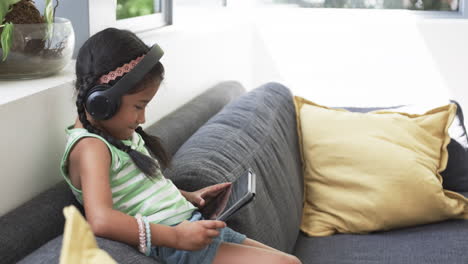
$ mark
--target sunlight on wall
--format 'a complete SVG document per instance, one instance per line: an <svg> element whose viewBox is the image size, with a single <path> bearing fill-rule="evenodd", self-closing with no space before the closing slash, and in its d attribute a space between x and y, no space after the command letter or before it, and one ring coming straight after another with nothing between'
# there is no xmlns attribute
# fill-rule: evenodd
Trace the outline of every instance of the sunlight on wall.
<svg viewBox="0 0 468 264"><path fill-rule="evenodd" d="M412 103L437 104L452 96L447 84L442 76L418 27L423 21L408 12L353 10L319 9L269 9L261 12L256 19L256 31L264 44L264 48L271 58L272 65L279 72L272 77L280 79L296 94L326 105L380 105L378 106Z"/></svg>

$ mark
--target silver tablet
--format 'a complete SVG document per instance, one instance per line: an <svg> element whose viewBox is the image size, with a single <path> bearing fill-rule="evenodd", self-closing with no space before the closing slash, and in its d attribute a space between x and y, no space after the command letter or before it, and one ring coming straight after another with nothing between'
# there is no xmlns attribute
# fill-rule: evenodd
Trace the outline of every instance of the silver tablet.
<svg viewBox="0 0 468 264"><path fill-rule="evenodd" d="M208 204L206 206L202 212L204 215L205 219L214 219L218 220L225 221L231 216L244 206L253 200L255 196L256 190L256 176L254 172L250 169L248 169L227 188Z"/></svg>

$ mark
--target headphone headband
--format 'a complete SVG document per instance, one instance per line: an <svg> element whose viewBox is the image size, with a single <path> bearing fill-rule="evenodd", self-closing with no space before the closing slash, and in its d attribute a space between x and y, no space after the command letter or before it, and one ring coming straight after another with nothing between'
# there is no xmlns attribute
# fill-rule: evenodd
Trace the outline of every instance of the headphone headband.
<svg viewBox="0 0 468 264"><path fill-rule="evenodd" d="M109 89L113 96L122 96L136 85L140 81L141 81L146 74L157 64L164 53L162 49L155 43L150 50L143 58L131 71L126 74L114 85Z"/></svg>

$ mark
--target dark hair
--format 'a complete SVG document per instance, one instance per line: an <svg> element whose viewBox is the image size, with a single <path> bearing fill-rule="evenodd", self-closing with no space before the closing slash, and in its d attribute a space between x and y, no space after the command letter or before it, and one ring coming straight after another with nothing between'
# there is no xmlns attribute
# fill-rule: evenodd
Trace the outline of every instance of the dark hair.
<svg viewBox="0 0 468 264"><path fill-rule="evenodd" d="M84 103L85 103L85 97L89 89L96 85L99 78L103 75L148 52L150 48L132 32L113 28L108 28L93 35L82 46L79 51L76 62L76 80L75 84L76 94L76 103L79 119L85 128L90 132L101 136L114 146L123 151L127 152L137 167L148 177L153 178L156 174L159 167L156 161L151 157L132 149L121 141L115 138L91 124L86 115ZM145 142L145 144L151 152L159 161L163 167L168 167L170 162L170 155L165 151L159 138L145 133L141 127L137 127L136 132L140 134ZM164 67L159 61L150 71L133 89L129 91L129 94L135 93L141 90L142 84L148 82L161 82L164 78ZM108 83L111 85L115 84L121 77Z"/></svg>

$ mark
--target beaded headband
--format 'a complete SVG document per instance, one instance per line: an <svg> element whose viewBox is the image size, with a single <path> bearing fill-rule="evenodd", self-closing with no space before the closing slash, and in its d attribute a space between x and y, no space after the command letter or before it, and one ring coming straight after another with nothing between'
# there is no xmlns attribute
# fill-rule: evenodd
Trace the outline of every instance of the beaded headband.
<svg viewBox="0 0 468 264"><path fill-rule="evenodd" d="M119 67L113 71L110 72L104 75L99 78L99 84L106 84L114 80L119 77L123 76L124 74L129 72L143 59L145 55L143 55Z"/></svg>

